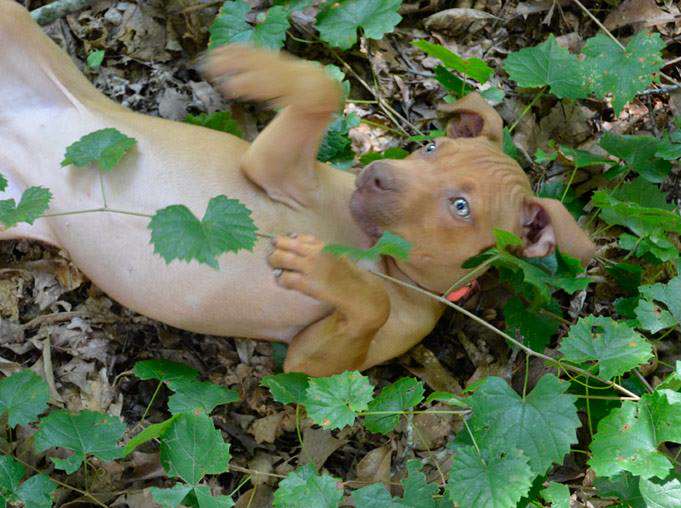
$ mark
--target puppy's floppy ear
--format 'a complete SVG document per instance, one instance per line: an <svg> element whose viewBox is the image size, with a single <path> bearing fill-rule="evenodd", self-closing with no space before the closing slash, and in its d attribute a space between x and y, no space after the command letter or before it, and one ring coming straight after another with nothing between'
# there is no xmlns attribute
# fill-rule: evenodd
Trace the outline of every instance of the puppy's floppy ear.
<svg viewBox="0 0 681 508"><path fill-rule="evenodd" d="M522 208L521 217L523 230L522 235L524 243L522 254L527 257L541 257L551 254L557 245L562 252L579 259L586 266L595 253L595 245L560 201L554 199L538 198L533 196L526 199Z"/></svg>
<svg viewBox="0 0 681 508"><path fill-rule="evenodd" d="M503 120L499 115L477 92L473 92L451 104L443 104L438 107L438 112L449 119L447 126L447 136L454 138L467 137L471 138L478 137L484 137L501 146L503 138Z"/></svg>

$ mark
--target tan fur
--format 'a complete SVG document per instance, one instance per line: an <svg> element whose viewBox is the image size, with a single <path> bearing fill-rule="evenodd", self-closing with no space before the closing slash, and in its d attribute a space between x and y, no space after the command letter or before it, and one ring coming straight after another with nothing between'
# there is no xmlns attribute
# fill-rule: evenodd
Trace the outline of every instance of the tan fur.
<svg viewBox="0 0 681 508"><path fill-rule="evenodd" d="M418 151L403 161L382 161L369 166L355 184L353 175L316 162L315 156L324 129L340 102L340 89L319 66L274 53L242 47L226 47L211 54L204 71L229 95L267 101L284 108L252 144L219 132L133 113L103 97L16 3L0 0L0 172L9 177L11 194L17 197L26 186L45 185L55 194L50 212L101 207L98 175L93 170L59 167L65 147L89 132L111 126L138 140L137 146L104 181L110 207L147 213L180 202L201 216L210 197L223 194L240 200L253 211L253 217L260 230L279 235L273 245L260 240L253 252L222 256L219 271L193 262L167 265L152 251L146 219L112 214L79 215L37 220L36 225L0 233L0 238L33 237L62 247L92 281L120 303L147 316L195 332L289 342L286 368L321 376L352 368L367 368L405 352L432 330L443 308L426 298L380 279L344 259L335 258L321 251L327 242L367 247L384 228L402 236L416 246L409 262L382 261L371 268L440 292L465 273L460 263L494 243L490 232L495 226L521 233L528 228L528 211L544 218L557 214L566 225L548 226L536 251L575 246L585 260L593 247L559 203L547 205L532 196L526 176L499 148L501 121L493 110L474 97L466 104L465 126L450 125L453 135L483 127L476 138L439 140L435 154ZM471 204L471 219L462 221L451 216L447 198L464 194ZM372 178L380 176L394 188L373 190Z"/></svg>

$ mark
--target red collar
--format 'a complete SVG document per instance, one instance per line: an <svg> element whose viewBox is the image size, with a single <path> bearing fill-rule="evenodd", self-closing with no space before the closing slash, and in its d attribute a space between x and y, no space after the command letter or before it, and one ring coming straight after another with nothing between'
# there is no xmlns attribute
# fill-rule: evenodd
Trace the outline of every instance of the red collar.
<svg viewBox="0 0 681 508"><path fill-rule="evenodd" d="M467 284L459 288L452 291L444 296L445 299L451 302L456 303L460 302L470 297L479 287L477 280L476 278Z"/></svg>

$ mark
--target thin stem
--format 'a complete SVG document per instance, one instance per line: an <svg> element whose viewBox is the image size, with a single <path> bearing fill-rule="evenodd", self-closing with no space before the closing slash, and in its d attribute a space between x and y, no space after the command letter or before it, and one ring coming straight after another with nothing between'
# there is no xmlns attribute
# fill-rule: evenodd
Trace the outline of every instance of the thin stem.
<svg viewBox="0 0 681 508"><path fill-rule="evenodd" d="M235 487L231 493L229 493L229 497L231 497L237 492L251 479L251 475L249 474Z"/></svg>
<svg viewBox="0 0 681 508"><path fill-rule="evenodd" d="M133 212L124 210L108 208L101 208L96 208L90 209L62 212L43 214L38 218L48 218L66 216L85 214L94 213L102 213L100 212L126 215L149 218L153 217L152 215L138 212Z"/></svg>
<svg viewBox="0 0 681 508"><path fill-rule="evenodd" d="M300 404L296 404L296 421L295 419L296 426L296 432L298 440L302 451L303 445L303 440L301 430L301 408Z"/></svg>
<svg viewBox="0 0 681 508"><path fill-rule="evenodd" d="M481 452L474 435L471 430L466 420L463 420L464 425L469 435L476 450L478 455L481 456Z"/></svg>
<svg viewBox="0 0 681 508"><path fill-rule="evenodd" d="M469 410L432 410L429 409L425 410L412 410L390 411L369 411L357 412L357 415L361 416L386 415L397 415L430 414L464 415L472 412Z"/></svg>
<svg viewBox="0 0 681 508"><path fill-rule="evenodd" d="M563 193L560 199L561 203L564 202L564 201L571 186L575 177L577 171L577 167L575 166L567 183Z"/></svg>
<svg viewBox="0 0 681 508"><path fill-rule="evenodd" d="M101 192L103 201L103 208L108 209L108 207L105 189L104 184L103 174L101 170L98 171Z"/></svg>
<svg viewBox="0 0 681 508"><path fill-rule="evenodd" d="M586 409L589 434L592 439L594 434L593 429L591 410L590 402L591 398L589 395L589 390L590 388L588 383L585 388L585 395L587 396L586 401Z"/></svg>
<svg viewBox="0 0 681 508"><path fill-rule="evenodd" d="M230 463L229 468L230 470L252 475L261 475L276 478L282 479L286 477L280 474L270 473L254 470L242 467Z"/></svg>
<svg viewBox="0 0 681 508"><path fill-rule="evenodd" d="M645 387L646 389L649 393L653 393L655 391L654 389L641 373L639 369L637 368L633 370L635 374L639 379Z"/></svg>
<svg viewBox="0 0 681 508"><path fill-rule="evenodd" d="M466 274L453 283L442 295L442 296L446 297L450 293L455 290L463 286L485 271L495 261L500 258L500 255L496 255L482 263Z"/></svg>
<svg viewBox="0 0 681 508"><path fill-rule="evenodd" d="M489 330L505 339L522 350L531 355L558 366L566 370L570 370L584 376L598 381L636 400L640 400L639 396L620 385L614 382L603 379L583 369L569 364L565 364L559 360L533 350L499 329L472 313L462 307L451 302L440 296L416 286L377 271L370 270L369 272L379 277L390 281L403 287L411 289L419 293L454 309L458 312L468 317Z"/></svg>
<svg viewBox="0 0 681 508"><path fill-rule="evenodd" d="M524 399L526 398L527 390L529 379L530 355L526 353L525 356L525 369L523 387L522 398Z"/></svg>
<svg viewBox="0 0 681 508"><path fill-rule="evenodd" d="M50 477L51 480L58 485L71 491L76 492L86 497L92 501L95 505L105 508L109 508L105 504L100 501L90 493L65 483L60 481L56 478ZM44 474L44 472L16 456L14 456L8 451L2 450L3 454L10 456L23 465L33 471L39 474Z"/></svg>
<svg viewBox="0 0 681 508"><path fill-rule="evenodd" d="M518 124L522 119L531 109L539 98L542 97L546 87L544 87L538 92L532 100L523 110L519 116L509 128L509 131L511 134Z"/></svg>
<svg viewBox="0 0 681 508"><path fill-rule="evenodd" d="M144 421L154 402L160 390L163 383L162 381L159 381L155 390L140 420L140 422Z"/></svg>

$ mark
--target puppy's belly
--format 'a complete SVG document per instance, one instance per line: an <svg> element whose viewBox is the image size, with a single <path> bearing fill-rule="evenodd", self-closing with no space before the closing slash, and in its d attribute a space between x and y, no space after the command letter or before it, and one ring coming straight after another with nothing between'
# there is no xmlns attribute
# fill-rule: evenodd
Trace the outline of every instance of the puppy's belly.
<svg viewBox="0 0 681 508"><path fill-rule="evenodd" d="M98 217L98 228L92 228L85 217L75 216L60 223L59 241L73 261L100 289L117 302L143 315L182 329L204 334L253 338L288 342L303 328L329 314L332 308L297 292L279 287L265 259L271 249L268 240L259 239L253 252L242 251L237 254L225 254L219 258L220 271L195 262L187 263L175 261L168 265L158 256L153 253L144 218L137 224L128 217L107 215Z"/></svg>

